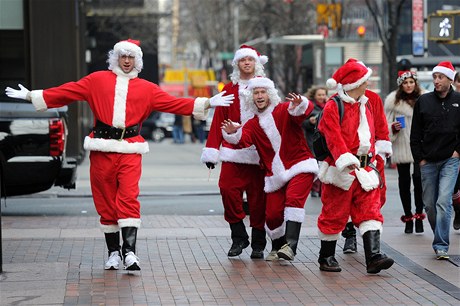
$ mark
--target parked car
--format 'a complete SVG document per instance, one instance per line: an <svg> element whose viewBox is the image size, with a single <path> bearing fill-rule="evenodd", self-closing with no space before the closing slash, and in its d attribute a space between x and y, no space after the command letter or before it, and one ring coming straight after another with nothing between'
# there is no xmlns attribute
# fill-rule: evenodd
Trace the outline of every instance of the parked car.
<svg viewBox="0 0 460 306"><path fill-rule="evenodd" d="M54 186L58 186L69 189L75 189L77 162L75 158L66 157L67 133L67 107L52 109L42 112L37 112L31 103L19 102L8 102L0 101L1 112L0 117L0 180L2 184L1 192L3 196L24 195L44 191Z"/></svg>
<svg viewBox="0 0 460 306"><path fill-rule="evenodd" d="M142 124L141 134L145 139L149 139L158 142L162 141L164 138L168 138L172 137L172 132L174 121L174 114L159 112L153 112Z"/></svg>

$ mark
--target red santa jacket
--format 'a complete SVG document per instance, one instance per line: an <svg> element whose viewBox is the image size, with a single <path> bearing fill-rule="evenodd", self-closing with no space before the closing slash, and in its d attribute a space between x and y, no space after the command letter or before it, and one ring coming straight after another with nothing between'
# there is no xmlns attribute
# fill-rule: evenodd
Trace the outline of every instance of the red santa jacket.
<svg viewBox="0 0 460 306"><path fill-rule="evenodd" d="M376 139L375 148L375 153L380 155L384 158L388 157L392 155L392 144L389 137L389 131L385 112L384 108L384 104L380 96L376 93L370 90L366 90L364 95L368 98L368 102L374 118L375 130L375 141Z"/></svg>
<svg viewBox="0 0 460 306"><path fill-rule="evenodd" d="M69 104L75 101L87 101L91 109L95 119L112 126L119 128L127 127L142 123L149 115L153 111L167 112L184 115L193 115L204 119L206 114L204 108L206 98L178 98L170 95L160 89L158 85L137 77L137 71L133 70L130 74L124 74L118 66L112 71L101 71L92 73L76 82L69 82L57 87L41 90L35 90L31 92L32 102L38 110L44 110ZM84 140L84 148L88 150L123 153L136 153L143 154L149 151L148 144L141 135L121 140L94 138L92 133Z"/></svg>
<svg viewBox="0 0 460 306"><path fill-rule="evenodd" d="M325 137L328 147L331 152L332 157L328 157L325 161L321 163L318 177L323 183L335 185L344 190L348 190L356 177L365 191L367 191L377 188L379 184L379 178L376 172L372 168L368 167L353 171L348 170L348 166L355 165L359 167L360 163L356 155L368 155L372 156L371 161L375 163L376 126L372 108L372 104L366 106L366 103L370 103L366 95L362 96L359 101L355 101L351 97L342 94L341 98L344 103L344 116L340 125L338 109L336 103L327 103L323 111L323 116L318 127Z"/></svg>
<svg viewBox="0 0 460 306"><path fill-rule="evenodd" d="M223 138L221 130L221 123L225 120L230 119L231 121L240 123L244 125L248 120L254 116L253 111L252 113L244 102L239 100L242 95L240 93L247 86L247 82L239 81L238 84L229 83L224 86L223 91L226 91L226 95L234 94L234 99L230 107L216 107L214 113L212 122L205 147L200 158L202 163L210 162L215 164L221 161L248 164L259 164L260 159L254 146L245 146L241 144L232 144L228 142Z"/></svg>
<svg viewBox="0 0 460 306"><path fill-rule="evenodd" d="M318 172L318 164L312 153L308 147L301 125L302 123L312 111L315 106L306 99L295 108L289 111L290 102L286 102L276 105L271 105L262 113L258 113L234 134L228 134L222 130L225 139L232 143L238 143L246 145L255 145L261 159L261 162L266 170L265 184L264 188L265 192L273 192L284 186L291 178L300 173L312 173L316 175Z"/></svg>

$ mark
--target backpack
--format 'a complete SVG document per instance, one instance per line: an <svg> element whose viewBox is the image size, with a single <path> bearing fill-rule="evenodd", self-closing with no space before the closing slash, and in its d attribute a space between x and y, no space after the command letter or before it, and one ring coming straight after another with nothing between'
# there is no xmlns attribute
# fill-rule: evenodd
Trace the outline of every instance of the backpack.
<svg viewBox="0 0 460 306"><path fill-rule="evenodd" d="M318 161L324 161L327 157L331 155L326 142L324 135L318 130L319 123L322 117L323 109L318 115L313 134L313 153L315 157ZM342 100L336 95L331 99L336 103L338 108L340 124L342 123L344 108Z"/></svg>

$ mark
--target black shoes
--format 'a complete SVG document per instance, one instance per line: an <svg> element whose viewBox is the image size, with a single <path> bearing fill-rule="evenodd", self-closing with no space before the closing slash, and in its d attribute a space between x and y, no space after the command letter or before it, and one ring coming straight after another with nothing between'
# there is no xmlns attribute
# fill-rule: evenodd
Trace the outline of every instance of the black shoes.
<svg viewBox="0 0 460 306"><path fill-rule="evenodd" d="M322 271L331 272L341 272L341 269L338 262L337 261L334 256L328 256L330 257L321 258L321 256L318 260L318 262L320 265L319 269Z"/></svg>
<svg viewBox="0 0 460 306"><path fill-rule="evenodd" d="M343 253L345 254L349 254L356 253L357 251L357 245L356 236L352 236L350 237L345 239L345 241L343 249Z"/></svg>
<svg viewBox="0 0 460 306"><path fill-rule="evenodd" d="M250 257L252 259L263 259L264 257L264 250L252 250Z"/></svg>
<svg viewBox="0 0 460 306"><path fill-rule="evenodd" d="M228 252L228 256L230 257L234 257L240 255L242 252L242 250L249 246L249 241L247 240L240 240L233 242L231 247L229 251Z"/></svg>

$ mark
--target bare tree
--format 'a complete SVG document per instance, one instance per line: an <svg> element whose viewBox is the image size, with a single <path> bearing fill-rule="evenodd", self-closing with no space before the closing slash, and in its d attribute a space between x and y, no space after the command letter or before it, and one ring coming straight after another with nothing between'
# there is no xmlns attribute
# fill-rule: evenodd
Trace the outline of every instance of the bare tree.
<svg viewBox="0 0 460 306"><path fill-rule="evenodd" d="M382 88L382 92L389 92L391 89L391 85L397 76L397 62L396 58L397 54L397 44L401 12L403 6L406 0L389 0L385 1L371 0L365 0L377 27L378 34L383 45L383 54L382 69L384 72L388 71L388 73L383 73Z"/></svg>
<svg viewBox="0 0 460 306"><path fill-rule="evenodd" d="M192 31L201 46L202 54L211 58L215 58L218 52L234 52L234 23L239 22L239 43L249 42L257 48L259 52L269 57L269 62L266 67L268 75L276 82L281 91L285 94L291 91L299 91L298 85L301 73L299 65L301 53L298 46L290 45L274 45L265 43L272 37L285 35L314 34L316 14L312 1L308 0L285 1L275 0L243 0L235 1L213 0L190 0L181 2L189 13L181 21L190 36ZM233 11L235 5L239 5L239 19L235 21Z"/></svg>

